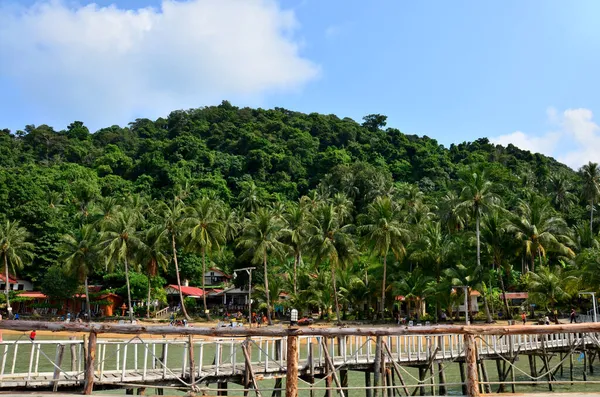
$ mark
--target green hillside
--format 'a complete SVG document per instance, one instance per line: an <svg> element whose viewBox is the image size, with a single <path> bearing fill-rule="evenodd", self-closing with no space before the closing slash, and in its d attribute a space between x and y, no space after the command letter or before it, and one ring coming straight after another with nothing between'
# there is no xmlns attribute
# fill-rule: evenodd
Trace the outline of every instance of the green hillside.
<svg viewBox="0 0 600 397"><path fill-rule="evenodd" d="M492 145L486 138L445 148L431 138L405 134L386 125L386 116L369 114L361 123L333 115L305 114L277 108L271 110L239 108L225 102L218 106L174 112L159 120L137 119L125 127L111 126L92 133L78 120L60 132L47 125L27 126L21 131L0 130L0 220L19 223L28 233L27 241L33 244L31 260L24 258L24 269L9 254L17 274L30 277L50 289L51 275L64 270L71 245L64 237L94 242L94 259L69 269L81 283L87 274L92 282L123 289L122 267L126 258L133 273L134 298L144 299L148 272L176 282L170 236L176 239L182 276L200 285L203 252L206 266L213 265L229 271L252 262L262 266L267 252L271 300L284 290L292 295L291 304L301 308L316 306L334 312L336 297L343 312L352 307L364 317L376 309L385 285L386 307L391 313L394 296L402 295L416 302L419 296L427 296L430 307L447 308L453 298L449 286L461 282L483 292L495 312L501 309L497 291L529 289L532 302L558 307L571 305L579 288L598 290L599 244L596 219L590 231L590 202L597 203L600 173L592 164L579 174L553 159L516 148ZM131 238L127 250L111 251L109 240L126 231ZM477 228L480 232L480 261L477 260ZM269 300L263 288L259 300ZM261 270L257 276L258 283L265 281ZM3 236L0 230L0 259ZM157 290L164 279L154 283Z"/></svg>

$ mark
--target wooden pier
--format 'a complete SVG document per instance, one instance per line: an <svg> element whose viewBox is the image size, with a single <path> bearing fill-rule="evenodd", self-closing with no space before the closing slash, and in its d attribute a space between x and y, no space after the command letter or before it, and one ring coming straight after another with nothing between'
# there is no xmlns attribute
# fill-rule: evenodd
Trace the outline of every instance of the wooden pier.
<svg viewBox="0 0 600 397"><path fill-rule="evenodd" d="M82 390L86 395L95 390L112 388L143 389L147 387L174 388L213 395L227 395L227 383L242 385L244 394L253 393L258 397L268 390L275 396L297 397L299 391L307 390L312 397L318 393L345 396L363 393L368 397L391 397L405 395L446 395L449 387L458 385L446 382L445 367L455 365L459 368L462 380L459 385L464 395L477 396L481 393L515 391L515 386L524 385L515 380L515 362L520 356L529 359L528 384L546 383L550 392L556 384L579 381L573 378L574 357L583 357L583 381L594 369L593 364L600 351L600 342L596 333L600 331L600 323L544 326L456 326L365 328L188 328L129 325L51 323L17 321L1 321L0 329L27 331L35 329L78 333L81 337L62 340L29 340L27 333L15 340L0 342L0 391ZM348 371L357 371L365 374L365 386L360 388L348 386ZM556 381L556 374L568 365L571 376L568 381ZM260 388L259 381L275 378L275 387L267 390ZM418 369L418 382L412 382L407 368ZM123 334L123 339L102 339L104 333ZM495 366L499 381L490 381L488 373ZM489 369L486 363L495 363Z"/></svg>

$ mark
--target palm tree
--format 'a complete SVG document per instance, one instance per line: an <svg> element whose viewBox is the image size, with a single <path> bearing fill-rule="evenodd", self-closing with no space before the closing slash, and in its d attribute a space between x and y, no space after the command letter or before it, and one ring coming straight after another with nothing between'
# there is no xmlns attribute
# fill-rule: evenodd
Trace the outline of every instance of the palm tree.
<svg viewBox="0 0 600 397"><path fill-rule="evenodd" d="M571 185L565 174L561 173L556 175L551 176L549 180L549 191L553 207L562 212L567 212L575 202L575 195L570 191Z"/></svg>
<svg viewBox="0 0 600 397"><path fill-rule="evenodd" d="M531 193L525 200L520 200L516 211L516 215L512 216L510 220L509 230L514 233L517 239L522 242L524 254L531 259L531 267L527 269L535 272L535 258L545 258L548 251L552 251L557 253L566 257L573 257L574 253L569 246L573 243L567 235L567 226L566 222L555 214L547 200Z"/></svg>
<svg viewBox="0 0 600 397"><path fill-rule="evenodd" d="M138 236L137 228L140 221L136 215L124 209L114 217L105 223L101 238L101 244L104 248L107 263L122 263L124 266L128 298L129 320L133 321L133 311L129 275L129 262L137 253L142 244Z"/></svg>
<svg viewBox="0 0 600 397"><path fill-rule="evenodd" d="M482 220L482 227L481 236L483 243L487 249L488 254L491 259L493 268L496 269L498 279L502 293L506 319L511 319L510 311L506 294L506 289L504 281L504 275L510 275L510 267L506 262L506 252L514 246L514 240L509 230L509 223L501 210L497 209L485 215Z"/></svg>
<svg viewBox="0 0 600 397"><path fill-rule="evenodd" d="M309 231L309 236L308 245L315 260L317 266L326 261L329 263L334 292L334 297L337 320L339 323L341 319L339 310L338 293L336 283L336 268L346 265L356 256L354 243L350 234L352 225L342 223L333 204L329 203L317 207Z"/></svg>
<svg viewBox="0 0 600 397"><path fill-rule="evenodd" d="M410 318L412 305L414 303L418 315L422 315L422 310L418 305L427 297L429 290L429 283L432 279L424 275L420 269L417 269L411 272L403 272L398 274L399 279L393 283L393 289L395 294L402 295L407 303L407 314Z"/></svg>
<svg viewBox="0 0 600 397"><path fill-rule="evenodd" d="M460 197L462 201L457 206L459 210L464 210L470 216L475 218L476 234L476 264L477 268L481 268L481 255L480 226L481 216L491 207L495 205L499 201L497 196L491 190L493 186L491 182L487 180L484 172L473 172L466 175L462 180L463 186Z"/></svg>
<svg viewBox="0 0 600 397"><path fill-rule="evenodd" d="M458 205L461 201L460 197L455 192L451 190L442 197L439 208L439 216L441 221L447 230L451 233L461 230L465 227L466 221L465 216Z"/></svg>
<svg viewBox="0 0 600 397"><path fill-rule="evenodd" d="M7 220L4 224L0 225L0 256L4 264L5 276L5 290L8 314L12 317L12 309L10 305L9 298L10 284L9 267L15 275L17 269L21 269L24 265L24 260L29 260L33 258L33 253L34 245L27 241L30 235L25 227L21 227L19 221L13 221Z"/></svg>
<svg viewBox="0 0 600 397"><path fill-rule="evenodd" d="M548 266L540 266L537 271L528 273L527 285L530 299L540 305L545 305L547 310L553 309L557 303L570 299L572 288L577 282L577 278L571 275L567 275L559 265L552 268Z"/></svg>
<svg viewBox="0 0 600 397"><path fill-rule="evenodd" d="M150 318L151 294L151 289L152 279L158 274L159 268L166 269L170 259L165 252L169 247L169 240L167 231L160 225L156 225L151 227L142 233L139 250L139 262L145 266L146 273L148 280L147 309L147 318Z"/></svg>
<svg viewBox="0 0 600 397"><path fill-rule="evenodd" d="M172 252L172 258L174 263L179 294L181 307L184 316L188 321L192 318L188 315L181 288L181 280L177 255L177 242L185 233L185 223L187 218L186 214L189 210L186 206L181 197L176 195L169 203L161 202L159 205L159 210L162 220L163 227L167 232L170 240Z"/></svg>
<svg viewBox="0 0 600 397"><path fill-rule="evenodd" d="M482 280L483 272L483 268L477 265L473 266L466 266L461 263L459 263L453 267L444 270L444 272L451 285L458 285L467 286L467 306L465 315L470 317L472 312L471 303L471 293L473 289L477 289L481 290L483 285ZM486 316L489 317L489 310L485 301ZM485 296L482 290L482 296L485 300Z"/></svg>
<svg viewBox="0 0 600 397"><path fill-rule="evenodd" d="M300 266L302 261L302 251L306 244L307 240L307 234L309 223L309 215L308 208L298 203L290 203L284 215L285 223L284 235L285 241L289 244L292 249L294 254L293 271L293 293L297 294L297 280L298 266Z"/></svg>
<svg viewBox="0 0 600 397"><path fill-rule="evenodd" d="M415 241L410 254L410 259L421 264L423 268L432 272L436 283L441 284L444 267L447 266L454 252L455 245L452 237L442 232L442 227L440 222L431 222L426 225L421 234L419 240ZM439 301L436 301L436 316L440 316L441 310Z"/></svg>
<svg viewBox="0 0 600 397"><path fill-rule="evenodd" d="M83 226L72 234L63 235L61 248L67 271L77 277L80 282L83 281L85 290L87 315L88 321L91 321L91 311L89 295L88 280L89 275L93 273L95 267L99 261L100 248L99 239L99 235L93 225L88 224Z"/></svg>
<svg viewBox="0 0 600 397"><path fill-rule="evenodd" d="M264 204L260 196L260 190L253 181L248 182L241 182L242 190L240 196L240 205L245 213L249 213L256 212L260 206Z"/></svg>
<svg viewBox="0 0 600 397"><path fill-rule="evenodd" d="M385 312L386 280L387 276L387 258L390 251L392 252L397 260L404 256L406 253L405 243L408 239L410 233L403 219L403 215L399 206L389 197L378 197L375 201L368 206L366 216L362 217L363 223L358 229L364 237L365 244L370 247L372 253L382 257L383 263L383 271L381 297L381 311L380 316L383 321Z"/></svg>
<svg viewBox="0 0 600 397"><path fill-rule="evenodd" d="M585 199L589 200L590 204L590 230L594 231L593 230L594 206L596 199L600 194L600 169L597 163L590 162L582 167L579 172L582 177L583 181L583 187L582 194Z"/></svg>
<svg viewBox="0 0 600 397"><path fill-rule="evenodd" d="M252 257L252 262L258 264L262 262L264 270L264 289L266 297L268 324L272 325L268 277L268 255L283 258L286 246L279 240L282 238L284 226L283 221L266 208L259 208L256 212L250 213L249 218L246 222L242 233L238 240L237 246L246 250L245 255Z"/></svg>
<svg viewBox="0 0 600 397"><path fill-rule="evenodd" d="M201 254L202 260L202 282L204 311L209 322L211 318L207 307L205 278L206 270L206 254L214 249L219 250L221 245L225 243L225 226L223 222L223 216L220 203L207 197L204 197L195 203L191 210L192 215L188 222L187 237L187 249Z"/></svg>

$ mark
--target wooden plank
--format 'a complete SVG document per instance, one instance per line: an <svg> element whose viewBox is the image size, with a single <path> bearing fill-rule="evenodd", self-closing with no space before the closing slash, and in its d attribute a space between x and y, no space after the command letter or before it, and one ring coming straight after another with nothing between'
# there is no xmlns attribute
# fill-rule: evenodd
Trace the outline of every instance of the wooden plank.
<svg viewBox="0 0 600 397"><path fill-rule="evenodd" d="M86 361L85 383L84 388L84 394L89 395L93 392L94 378L94 373L96 353L97 338L97 334L95 332L91 332L89 338L88 353L88 357Z"/></svg>
<svg viewBox="0 0 600 397"><path fill-rule="evenodd" d="M61 344L60 343L57 347L57 354L55 362L56 366L54 371L53 380L53 392L56 392L58 388L59 379L61 372L61 367L64 353L65 345Z"/></svg>

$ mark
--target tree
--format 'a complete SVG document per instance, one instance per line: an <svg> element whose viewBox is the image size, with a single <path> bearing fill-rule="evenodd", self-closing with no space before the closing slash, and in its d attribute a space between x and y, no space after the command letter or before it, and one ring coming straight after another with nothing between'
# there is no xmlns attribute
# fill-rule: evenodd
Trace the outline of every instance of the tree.
<svg viewBox="0 0 600 397"><path fill-rule="evenodd" d="M136 215L125 209L104 224L104 229L101 235L101 244L104 248L107 263L112 264L115 262L124 265L128 299L128 306L130 321L134 321L131 294L131 289L129 275L129 261L136 256L142 244L138 236L138 232L137 228L140 221Z"/></svg>
<svg viewBox="0 0 600 397"><path fill-rule="evenodd" d="M293 293L297 294L297 280L298 266L300 266L302 262L302 252L307 242L307 235L309 224L309 216L308 207L305 206L298 203L292 203L287 206L284 216L285 223L284 236L286 242L292 249L294 254L293 271Z"/></svg>
<svg viewBox="0 0 600 397"><path fill-rule="evenodd" d="M316 210L309 231L309 236L308 245L316 264L319 265L326 261L328 262L330 268L332 281L337 321L341 321L338 298L338 292L336 284L336 269L348 264L356 257L355 247L350 233L353 226L349 224L343 224L340 220L333 203L319 205Z"/></svg>
<svg viewBox="0 0 600 397"><path fill-rule="evenodd" d="M387 197L379 197L371 204L367 208L367 213L363 219L363 224L358 229L362 235L366 246L370 247L372 253L381 257L383 262L383 271L381 297L381 309L380 316L383 321L385 313L386 280L387 276L387 258L391 250L397 260L406 254L405 242L408 241L410 233L406 225L403 221L403 215L399 206L391 198Z"/></svg>
<svg viewBox="0 0 600 397"><path fill-rule="evenodd" d="M420 269L417 269L411 272L404 272L399 274L399 279L393 283L394 293L403 296L407 304L407 315L411 317L411 309L413 304L416 306L425 299L430 291L429 287L429 283L432 279L424 275ZM417 316L423 315L420 307L416 307Z"/></svg>
<svg viewBox="0 0 600 397"><path fill-rule="evenodd" d="M574 285L577 281L577 277L571 275L567 275L559 265L552 268L549 266L540 266L537 271L528 273L527 286L531 300L541 306L543 305L548 310L555 308L558 303L570 299L571 295L571 290L570 286Z"/></svg>
<svg viewBox="0 0 600 397"><path fill-rule="evenodd" d="M596 200L600 194L600 169L597 163L590 162L582 167L579 172L582 178L583 185L582 196L590 202L590 230L593 230L594 211L594 207Z"/></svg>
<svg viewBox="0 0 600 397"><path fill-rule="evenodd" d="M519 201L516 211L516 214L511 217L510 222L509 229L521 243L524 254L529 257L531 266L526 269L535 272L535 262L536 258L545 258L547 252L551 251L567 257L573 257L574 253L569 246L573 244L567 234L567 226L566 222L555 214L547 200L534 194L530 194L528 198Z"/></svg>
<svg viewBox="0 0 600 397"><path fill-rule="evenodd" d="M454 254L455 244L452 237L442 232L442 227L440 222L432 222L427 224L421 234L420 238L413 243L410 259L422 265L428 276L432 276L437 284L441 284L444 269L451 262L450 260ZM436 302L436 315L438 318L441 313L441 307L438 300Z"/></svg>
<svg viewBox="0 0 600 397"><path fill-rule="evenodd" d="M371 114L363 117L364 121L362 125L370 131L374 132L381 128L385 127L387 123L387 116L379 114Z"/></svg>
<svg viewBox="0 0 600 397"><path fill-rule="evenodd" d="M91 321L91 311L89 295L88 280L89 275L93 273L95 267L99 261L100 240L99 235L93 225L87 224L70 234L64 235L61 250L63 253L63 258L67 272L76 277L79 282L84 282L87 317L88 321Z"/></svg>
<svg viewBox="0 0 600 397"><path fill-rule="evenodd" d="M480 230L480 223L483 213L498 202L498 196L492 192L492 183L486 177L484 172L474 172L466 174L461 181L463 185L460 197L462 201L458 205L459 209L463 210L470 216L475 218L476 232L476 264L477 268L481 268L481 253ZM491 323L491 317L488 310L486 309L487 321Z"/></svg>
<svg viewBox="0 0 600 397"><path fill-rule="evenodd" d="M561 173L559 174L550 176L549 183L549 191L552 203L555 209L564 212L570 211L569 210L575 202L575 195L570 191L571 185L565 174Z"/></svg>
<svg viewBox="0 0 600 397"><path fill-rule="evenodd" d="M271 313L271 303L269 291L268 270L268 256L283 257L285 253L286 247L280 240L282 238L284 225L282 220L274 215L269 209L262 207L255 212L250 213L248 218L245 222L242 233L238 240L237 247L245 249L245 255L251 257L252 262L258 264L263 263L264 279L264 287L267 309L267 318L270 326L272 324Z"/></svg>
<svg viewBox="0 0 600 397"><path fill-rule="evenodd" d="M152 279L158 275L159 268L166 269L170 259L165 251L169 248L169 240L167 230L160 225L155 225L144 231L141 236L140 242L140 246L138 250L139 258L139 262L145 266L146 274L148 281L147 308L147 317L150 318Z"/></svg>
<svg viewBox="0 0 600 397"><path fill-rule="evenodd" d="M21 227L19 221L12 221L8 220L0 225L0 256L4 265L5 290L8 314L12 318L12 309L9 302L10 280L10 269L15 276L17 269L22 269L24 266L24 261L33 259L34 255L33 253L34 245L26 240L31 236L25 227Z"/></svg>
<svg viewBox="0 0 600 397"><path fill-rule="evenodd" d="M503 296L503 301L505 312L505 319L512 319L510 312L504 280L504 275L509 275L511 267L506 261L506 254L514 245L514 239L509 230L509 223L504 214L499 208L485 215L482 220L482 228L481 237L492 263L492 267L496 269L498 279Z"/></svg>
<svg viewBox="0 0 600 397"><path fill-rule="evenodd" d="M171 200L169 203L161 202L159 205L159 212L161 216L163 228L167 231L170 239L172 252L172 258L174 263L179 294L182 312L187 320L191 320L191 318L187 312L181 288L181 280L177 255L177 242L185 233L185 224L187 217L186 212L189 212L189 210L183 201L181 197L176 195Z"/></svg>
<svg viewBox="0 0 600 397"><path fill-rule="evenodd" d="M201 253L202 261L202 282L204 311L209 322L211 318L207 307L205 278L206 270L206 254L212 252L213 249L219 250L222 244L226 242L226 234L221 205L219 202L207 197L203 197L193 205L190 211L192 217L188 220L187 229L187 249L193 252Z"/></svg>

